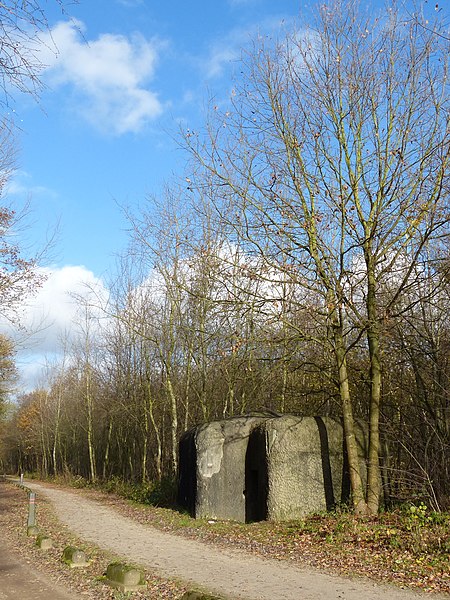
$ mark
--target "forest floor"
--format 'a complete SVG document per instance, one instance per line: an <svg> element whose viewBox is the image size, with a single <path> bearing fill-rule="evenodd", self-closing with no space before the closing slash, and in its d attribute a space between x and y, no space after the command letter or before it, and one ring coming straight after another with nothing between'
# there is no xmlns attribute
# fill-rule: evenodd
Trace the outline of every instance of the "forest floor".
<svg viewBox="0 0 450 600"><path fill-rule="evenodd" d="M284 524L260 523L248 525L210 521L197 521L176 511L131 503L117 496L87 489L69 491L53 484L26 482L38 493L38 526L54 539L54 548L44 553L26 535L26 493L10 484L0 484L0 494L6 488L15 495L14 508L1 514L2 532L15 550L55 581L87 599L116 599L125 597L105 586L103 577L108 562L119 558L144 566L148 585L147 590L133 594L133 598L160 599L179 599L187 589L206 589L227 598L252 600L277 599L293 600L314 599L377 600L381 594L386 600L409 600L427 597L450 598L450 559L447 551L436 551L436 544L444 550L449 540L438 537L448 531L448 523L430 522L425 511L412 511L406 522L412 525L404 530L405 519L391 514L389 518L358 520L348 514L315 517L304 521ZM83 547L93 561L87 570L69 570L60 560L63 548L68 544Z"/></svg>

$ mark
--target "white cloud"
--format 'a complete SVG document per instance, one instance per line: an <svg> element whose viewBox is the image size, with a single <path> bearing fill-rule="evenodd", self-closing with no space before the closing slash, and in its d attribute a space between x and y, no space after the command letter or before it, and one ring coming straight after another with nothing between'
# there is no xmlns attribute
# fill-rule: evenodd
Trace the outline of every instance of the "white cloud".
<svg viewBox="0 0 450 600"><path fill-rule="evenodd" d="M234 61L238 61L241 57L242 49L248 47L250 42L258 37L272 36L276 36L288 22L284 17L273 17L253 24L247 28L237 28L232 30L228 34L212 45L209 57L206 62L206 73L209 78L220 76Z"/></svg>
<svg viewBox="0 0 450 600"><path fill-rule="evenodd" d="M48 360L57 361L63 351L63 339L69 345L75 341L80 331L77 325L80 321L80 303L75 300L74 296L92 302L94 314L101 316L101 311L96 305L107 301L108 293L103 282L89 270L82 266L65 266L57 269L44 268L40 270L47 278L40 290L24 307L22 317L22 329L14 330L8 322L0 322L0 331L15 339L18 346L17 361L21 374L22 385L27 389L31 389L38 384L38 377Z"/></svg>
<svg viewBox="0 0 450 600"><path fill-rule="evenodd" d="M11 179L6 183L5 190L5 196L8 197L14 196L27 197L40 197L44 196L48 201L49 198L56 199L59 195L53 190L44 186L36 185L32 182L32 176L25 171L17 171Z"/></svg>
<svg viewBox="0 0 450 600"><path fill-rule="evenodd" d="M234 36L229 36L230 44L224 44L222 41L218 43L213 47L207 63L207 73L208 79L222 75L223 71L233 62L239 60L242 46L234 39L234 44L231 39Z"/></svg>
<svg viewBox="0 0 450 600"><path fill-rule="evenodd" d="M51 269L47 268L41 269L46 279L42 287L37 294L26 306L24 317L24 326L31 331L38 329L42 331L35 336L41 350L53 352L59 348L61 336L66 332L74 329L74 324L77 320L79 305L74 297L80 297L87 300L92 296L92 289L100 299L105 299L107 293L102 281L95 276L91 271L82 266L67 266L57 269ZM33 351L37 350L33 346Z"/></svg>
<svg viewBox="0 0 450 600"><path fill-rule="evenodd" d="M144 125L161 114L163 110L163 106L156 92L148 88L148 84L154 74L160 51L163 44L155 39L149 40L137 34L129 38L125 36L104 33L94 40L85 39L85 27L80 21L58 23L51 32L51 41L43 39L41 62L47 65L47 74L51 87L69 86L74 91L76 111L87 121L100 130L117 134L139 131ZM55 45L57 49L56 55L51 51Z"/></svg>

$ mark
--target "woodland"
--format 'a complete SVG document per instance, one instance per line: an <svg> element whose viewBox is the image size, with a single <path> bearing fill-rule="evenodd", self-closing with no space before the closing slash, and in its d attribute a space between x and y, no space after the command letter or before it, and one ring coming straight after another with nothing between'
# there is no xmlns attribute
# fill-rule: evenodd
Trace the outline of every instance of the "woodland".
<svg viewBox="0 0 450 600"><path fill-rule="evenodd" d="M376 16L366 14L357 2L343 0L319 6L314 13L314 23L301 24L276 39L257 38L244 54L227 106L211 104L202 129L179 131L180 146L186 154L186 171L168 185L160 198L148 197L139 210L128 211L130 240L106 294L93 287L83 298L74 298L80 310L73 339L61 340L62 362L50 365L41 387L11 400L14 383L14 346L7 337L0 337L1 420L0 425L0 467L2 471L37 473L42 477L63 476L94 482L118 481L157 497L176 482L179 436L190 427L210 420L257 412L336 417L344 426L352 494L352 511L373 516L383 507L423 502L436 513L450 509L450 284L449 241L450 210L449 41L443 21L427 22L393 4ZM12 240L18 216L5 205L0 214L0 296L2 312L15 320L22 297L40 284L36 270L40 257L25 259ZM355 422L365 423L369 441L365 472L361 472L354 436ZM2 189L11 171L5 123L0 166Z"/></svg>

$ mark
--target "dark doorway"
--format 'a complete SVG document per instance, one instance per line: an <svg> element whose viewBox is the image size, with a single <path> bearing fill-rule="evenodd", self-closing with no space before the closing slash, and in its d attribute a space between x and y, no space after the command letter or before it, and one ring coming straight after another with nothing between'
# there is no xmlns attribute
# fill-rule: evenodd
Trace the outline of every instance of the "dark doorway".
<svg viewBox="0 0 450 600"><path fill-rule="evenodd" d="M267 470L267 462L265 438L265 431L261 428L256 428L251 432L246 452L245 463L245 518L246 522L253 522L267 520L268 475Z"/></svg>
<svg viewBox="0 0 450 600"><path fill-rule="evenodd" d="M177 502L179 506L187 510L191 516L195 517L195 513L197 489L197 456L195 440L196 429L191 429L183 434L179 442L179 460L178 489Z"/></svg>

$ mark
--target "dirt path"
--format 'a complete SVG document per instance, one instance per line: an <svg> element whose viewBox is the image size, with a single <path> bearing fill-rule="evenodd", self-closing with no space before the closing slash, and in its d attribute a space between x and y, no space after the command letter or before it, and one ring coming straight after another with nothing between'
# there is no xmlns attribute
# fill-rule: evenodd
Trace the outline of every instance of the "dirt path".
<svg viewBox="0 0 450 600"><path fill-rule="evenodd" d="M11 490L3 489L0 498L0 529L1 533L0 540L0 600L16 600L20 599L33 600L76 600L78 596L67 591L64 587L53 582L44 574L33 568L32 564L25 558L9 543L8 536L4 530L7 513L11 512L15 498Z"/></svg>
<svg viewBox="0 0 450 600"><path fill-rule="evenodd" d="M1 579L0 590L0 600L16 600L20 599L33 600L77 600L78 596L69 592L62 586L54 584L48 577L37 571L4 545L0 547L0 575Z"/></svg>
<svg viewBox="0 0 450 600"><path fill-rule="evenodd" d="M163 575L178 578L200 587L233 599L258 600L378 600L416 600L430 597L407 590L403 590L358 579L350 579L334 576L272 560L252 556L242 552L219 549L141 525L121 515L112 508L102 506L76 494L27 482L27 486L48 498L54 506L58 518L81 538L94 543L98 546L112 551L128 560L159 571ZM445 596L433 596L434 600Z"/></svg>

